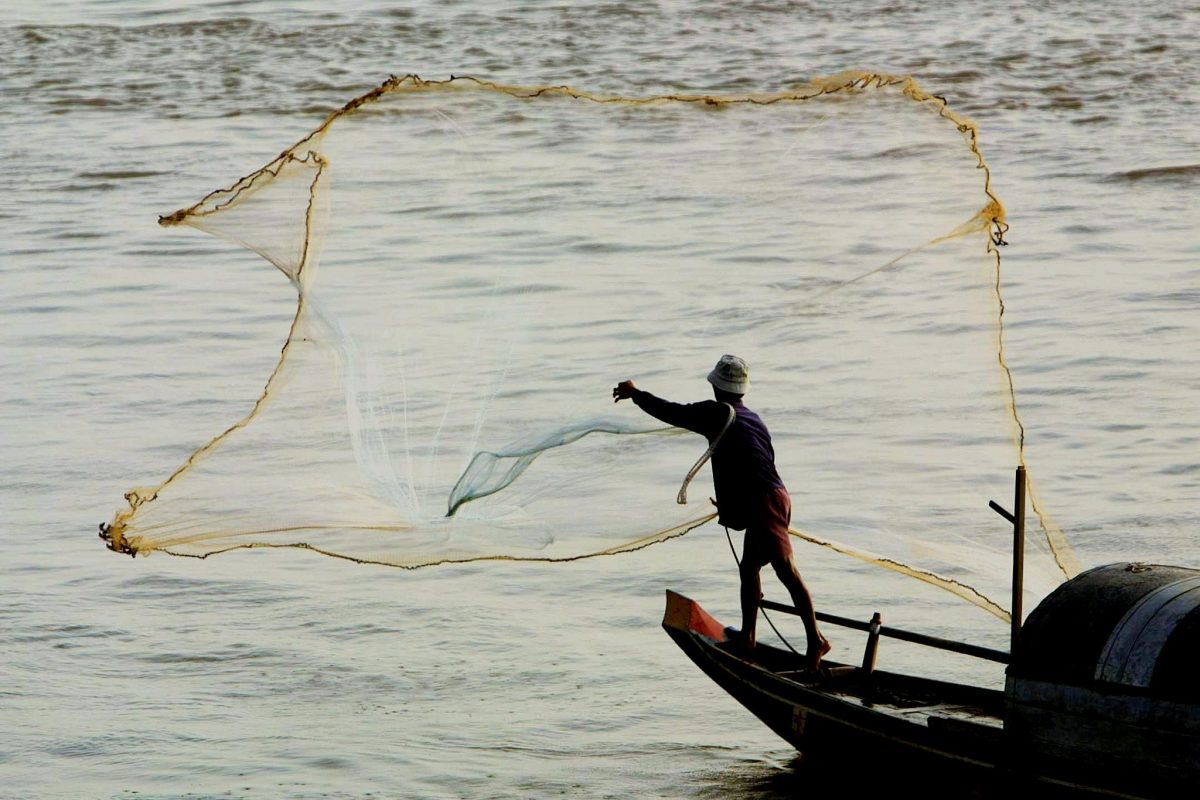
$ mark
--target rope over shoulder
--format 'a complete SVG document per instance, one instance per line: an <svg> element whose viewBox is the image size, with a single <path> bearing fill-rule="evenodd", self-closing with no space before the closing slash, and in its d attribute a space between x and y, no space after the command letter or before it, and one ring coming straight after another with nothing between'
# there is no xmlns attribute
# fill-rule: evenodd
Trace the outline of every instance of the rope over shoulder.
<svg viewBox="0 0 1200 800"><path fill-rule="evenodd" d="M676 502L681 505L687 504L687 490L690 483L706 462L711 458L724 435L736 419L736 411L733 406L727 403L721 403L728 410L728 416L720 432L704 453L691 468L687 474L677 494Z"/></svg>

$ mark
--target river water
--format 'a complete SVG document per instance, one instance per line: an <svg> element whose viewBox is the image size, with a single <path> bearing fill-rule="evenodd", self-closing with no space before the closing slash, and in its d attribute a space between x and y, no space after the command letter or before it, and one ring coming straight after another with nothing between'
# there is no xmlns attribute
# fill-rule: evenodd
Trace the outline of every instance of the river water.
<svg viewBox="0 0 1200 800"><path fill-rule="evenodd" d="M235 554L208 560L114 557L94 535L131 486L160 482L199 445L246 413L277 357L295 297L272 269L248 270L213 241L158 229L155 219L269 160L341 104L392 74L471 74L517 84L555 83L620 94L773 90L851 68L912 75L975 120L1012 228L1005 256L1006 343L1038 488L1086 566L1127 559L1200 566L1194 535L1200 515L1200 251L1195 200L1200 182L1200 7L1188 2L1027 4L807 3L429 3L333 11L325 3L10 2L0 14L0 78L5 108L0 143L8 181L0 200L0 348L0 500L6 521L0 592L0 797L788 797L810 779L788 748L690 665L658 628L664 587L691 593L724 618L736 617L736 576L718 528L617 558L562 565L480 565L400 571L281 552ZM797 551L819 604L856 617L880 607L895 624L1003 648L1006 630L989 616L931 589L825 552ZM999 685L997 671L889 644L880 665ZM832 791L861 789L864 778L851 772L827 777ZM904 505L901 493L861 499L875 510ZM834 656L854 661L860 645L842 632ZM997 475L995 499L1008 500L1009 476ZM933 776L931 795L958 796ZM651 319L629 335L655 336Z"/></svg>

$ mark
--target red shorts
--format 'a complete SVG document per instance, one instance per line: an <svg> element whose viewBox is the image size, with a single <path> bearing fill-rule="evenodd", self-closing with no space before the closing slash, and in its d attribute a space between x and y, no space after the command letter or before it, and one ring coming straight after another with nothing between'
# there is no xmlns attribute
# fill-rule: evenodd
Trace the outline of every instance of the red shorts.
<svg viewBox="0 0 1200 800"><path fill-rule="evenodd" d="M778 560L790 559L793 553L788 531L790 523L791 511L790 498L785 488L781 487L773 490L759 501L751 504L751 520L747 526L744 540L743 564L755 568L760 568Z"/></svg>

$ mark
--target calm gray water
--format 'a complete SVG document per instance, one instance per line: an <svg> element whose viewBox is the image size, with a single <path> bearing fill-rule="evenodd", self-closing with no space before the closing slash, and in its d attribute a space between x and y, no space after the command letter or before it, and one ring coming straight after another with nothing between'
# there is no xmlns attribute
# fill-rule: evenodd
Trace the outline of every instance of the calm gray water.
<svg viewBox="0 0 1200 800"><path fill-rule="evenodd" d="M636 554L563 566L482 565L408 572L336 562L301 553L243 553L208 560L116 558L94 536L131 486L159 482L200 444L246 412L275 361L295 297L278 275L211 239L159 229L155 218L260 165L313 127L328 111L392 74L474 74L517 84L560 83L624 94L775 89L852 67L912 75L977 121L1012 228L1004 260L1009 351L1038 487L1086 566L1127 558L1200 566L1194 535L1200 515L1200 240L1195 231L1200 165L1200 7L1193 3L1067 3L998 8L966 3L794 3L426 4L334 12L317 2L118 2L9 2L0 14L1 151L8 181L0 200L0 437L5 556L0 572L0 797L788 797L805 779L790 750L694 669L657 628L665 586L691 593L724 618L736 612L736 578L722 534L714 527ZM856 616L880 607L895 624L1003 647L1006 630L984 614L924 587L827 553L797 552L820 604ZM883 653L883 664L997 684L996 672L896 646ZM873 513L905 503L901 493L860 499ZM856 659L859 643L841 634L834 656ZM850 462L871 452L849 438L837 443ZM855 790L862 776L832 776L833 788ZM995 499L1008 499L1009 476L997 475ZM651 321L629 335L654 337Z"/></svg>

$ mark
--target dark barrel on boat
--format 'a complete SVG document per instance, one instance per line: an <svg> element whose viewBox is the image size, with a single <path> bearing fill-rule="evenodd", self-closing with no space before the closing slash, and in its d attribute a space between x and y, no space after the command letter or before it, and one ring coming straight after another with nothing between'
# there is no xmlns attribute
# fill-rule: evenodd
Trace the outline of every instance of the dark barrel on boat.
<svg viewBox="0 0 1200 800"><path fill-rule="evenodd" d="M1030 614L1020 634L1009 676L1057 684L1130 690L1156 697L1193 701L1200 698L1200 681L1196 681L1200 644L1200 570L1169 566L1120 564L1093 568L1058 588Z"/></svg>
<svg viewBox="0 0 1200 800"><path fill-rule="evenodd" d="M1200 570L1161 565L1119 564L1093 568L1057 588L1029 615L1018 637L1006 683L1006 728L1014 761L1055 772L1070 765L1065 774L1094 779L1100 772L1139 796L1169 796L1200 779L1200 682L1196 679L1200 651Z"/></svg>

